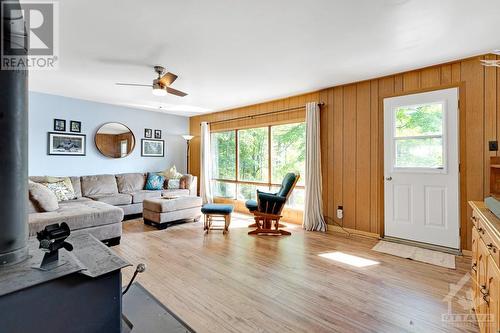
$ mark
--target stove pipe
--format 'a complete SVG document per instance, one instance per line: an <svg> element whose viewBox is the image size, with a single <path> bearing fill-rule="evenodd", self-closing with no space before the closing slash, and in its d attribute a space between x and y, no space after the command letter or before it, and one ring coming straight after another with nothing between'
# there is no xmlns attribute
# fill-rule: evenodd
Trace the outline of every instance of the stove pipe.
<svg viewBox="0 0 500 333"><path fill-rule="evenodd" d="M0 73L0 265L15 264L27 258L28 252L27 248L28 228L27 219L28 171L28 69L13 70L8 70L1 68ZM6 0L0 0L0 4L3 29L1 36L3 51L7 46L10 50L14 49L15 55L27 57L27 37L20 4L9 1L9 8L17 10L4 10ZM4 55L0 60L4 63ZM18 47L11 48L14 45Z"/></svg>

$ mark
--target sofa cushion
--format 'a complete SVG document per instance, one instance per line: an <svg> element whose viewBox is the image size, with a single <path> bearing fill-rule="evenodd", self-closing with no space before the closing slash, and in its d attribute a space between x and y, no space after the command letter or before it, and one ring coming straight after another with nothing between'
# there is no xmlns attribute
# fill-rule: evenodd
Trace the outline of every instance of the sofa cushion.
<svg viewBox="0 0 500 333"><path fill-rule="evenodd" d="M156 190L139 190L129 194L133 195L132 196L132 203L142 203L145 199L150 198L158 198L162 196L162 191Z"/></svg>
<svg viewBox="0 0 500 333"><path fill-rule="evenodd" d="M178 173L175 165L169 169L162 172L159 172L158 174L163 176L168 179L179 179L183 176L179 172Z"/></svg>
<svg viewBox="0 0 500 333"><path fill-rule="evenodd" d="M81 198L82 196L81 186L80 177L75 177L71 176L73 177L69 177L71 181L73 188L75 196L75 198Z"/></svg>
<svg viewBox="0 0 500 333"><path fill-rule="evenodd" d="M147 179L146 184L144 189L147 190L161 190L163 187L164 182L165 178L164 177L154 173L149 173L147 177Z"/></svg>
<svg viewBox="0 0 500 333"><path fill-rule="evenodd" d="M125 173L116 175L116 179L118 188L118 192L123 193L130 193L135 192L139 190L143 190L146 182L146 178L145 174L141 173Z"/></svg>
<svg viewBox="0 0 500 333"><path fill-rule="evenodd" d="M73 189L74 195L74 197L70 199L76 198L78 198L82 197L81 186L80 181L80 177L60 177L54 176L30 176L29 179L30 180L37 183L46 183L55 182L69 178L70 181Z"/></svg>
<svg viewBox="0 0 500 333"><path fill-rule="evenodd" d="M56 196L50 189L43 185L29 180L29 195L30 201L34 206L37 212L48 212L57 210L59 207L58 200Z"/></svg>
<svg viewBox="0 0 500 333"><path fill-rule="evenodd" d="M82 192L83 196L89 197L93 195L100 194L113 194L118 193L118 189L116 179L114 175L93 175L89 176L81 176L81 184Z"/></svg>
<svg viewBox="0 0 500 333"><path fill-rule="evenodd" d="M66 222L71 230L75 230L109 224L120 223L123 219L123 211L119 208L100 202L89 200L74 200L70 201L61 202L58 209L52 212L38 213L29 214L29 232L30 236L34 236L46 226L50 224Z"/></svg>
<svg viewBox="0 0 500 333"><path fill-rule="evenodd" d="M187 189L165 189L167 190L162 190L162 195L167 197L170 196L188 196L190 195L190 191Z"/></svg>
<svg viewBox="0 0 500 333"><path fill-rule="evenodd" d="M166 189L180 189L180 179L168 179Z"/></svg>
<svg viewBox="0 0 500 333"><path fill-rule="evenodd" d="M184 189L189 189L191 184L193 180L193 176L189 174L184 174L180 179L180 184L179 188Z"/></svg>
<svg viewBox="0 0 500 333"><path fill-rule="evenodd" d="M96 194L88 196L93 200L106 203L114 206L131 204L132 202L132 195L124 193L116 193L114 194Z"/></svg>

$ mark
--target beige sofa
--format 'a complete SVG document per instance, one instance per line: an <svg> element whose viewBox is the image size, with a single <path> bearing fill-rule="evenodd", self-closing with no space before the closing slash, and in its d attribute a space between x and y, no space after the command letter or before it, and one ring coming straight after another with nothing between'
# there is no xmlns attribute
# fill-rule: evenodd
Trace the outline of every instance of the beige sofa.
<svg viewBox="0 0 500 333"><path fill-rule="evenodd" d="M119 244L122 230L121 223L125 215L142 214L143 200L147 198L161 197L163 195L197 195L197 177L190 175L184 175L181 183L185 185L184 188L155 190L157 191L144 190L147 175L142 173L127 173L114 175L96 175L77 177L70 177L77 199L59 202L59 209L51 212L39 212L30 201L29 224L29 230L30 236L34 236L46 226L50 224L67 222L73 232L87 231L109 245ZM33 176L29 179L36 182L44 182L46 177Z"/></svg>

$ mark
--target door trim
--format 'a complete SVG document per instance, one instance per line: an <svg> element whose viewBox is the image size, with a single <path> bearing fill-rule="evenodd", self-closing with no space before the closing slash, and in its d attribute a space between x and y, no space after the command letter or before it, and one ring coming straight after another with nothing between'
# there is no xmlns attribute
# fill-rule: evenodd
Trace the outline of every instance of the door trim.
<svg viewBox="0 0 500 333"><path fill-rule="evenodd" d="M459 180L458 184L459 190L459 234L460 238L459 245L459 250L463 250L466 245L467 227L467 213L466 190L466 163L465 123L464 121L466 113L465 109L466 105L465 101L466 95L466 85L464 81L452 84L440 85L431 87L405 91L379 96L378 116L379 120L379 176L379 195L380 199L379 206L379 233L381 238L385 238L385 202L384 179L385 166L384 159L385 154L384 139L384 99L440 90L452 88L457 88L459 97L458 106L459 110L458 117L458 139L459 145L458 149L459 171Z"/></svg>

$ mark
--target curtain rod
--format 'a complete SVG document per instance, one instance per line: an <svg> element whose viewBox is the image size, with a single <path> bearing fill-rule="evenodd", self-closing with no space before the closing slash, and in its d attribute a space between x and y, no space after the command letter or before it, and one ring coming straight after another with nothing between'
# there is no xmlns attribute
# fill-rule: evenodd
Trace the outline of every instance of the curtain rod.
<svg viewBox="0 0 500 333"><path fill-rule="evenodd" d="M252 115L242 116L228 119L210 122L207 123L211 125L220 123L227 122L235 121L245 119L253 119L257 117L260 117L277 113L284 112L288 112L297 110L302 109L306 107L306 105L301 105L303 106L292 107L264 113ZM317 105L321 107L326 103L322 102L317 104Z"/></svg>

